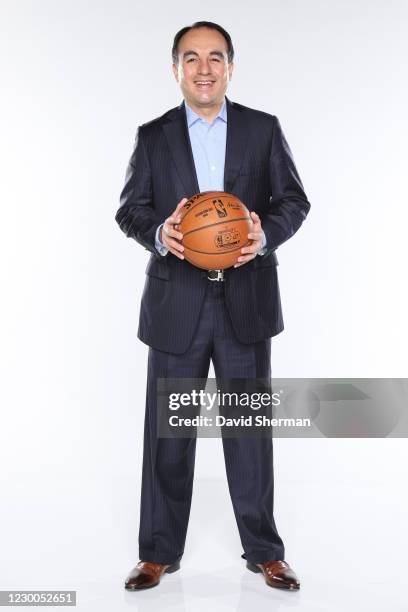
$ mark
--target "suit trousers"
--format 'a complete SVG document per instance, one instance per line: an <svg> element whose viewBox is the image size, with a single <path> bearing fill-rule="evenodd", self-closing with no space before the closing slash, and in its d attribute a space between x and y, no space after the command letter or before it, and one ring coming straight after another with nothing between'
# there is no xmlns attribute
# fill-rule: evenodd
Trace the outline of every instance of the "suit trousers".
<svg viewBox="0 0 408 612"><path fill-rule="evenodd" d="M170 564L180 559L183 554L190 512L194 473L196 438L157 438L157 378L207 378L211 359L217 378L269 378L271 374L271 338L252 344L241 344L235 337L224 298L225 282L208 281L198 325L191 344L184 354L173 354L149 348L143 459L139 538L139 556L140 560L166 564ZM222 438L228 485L237 524L244 553L242 557L253 563L261 563L271 560L284 560L284 545L277 531L273 514L273 449L272 436L261 438Z"/></svg>

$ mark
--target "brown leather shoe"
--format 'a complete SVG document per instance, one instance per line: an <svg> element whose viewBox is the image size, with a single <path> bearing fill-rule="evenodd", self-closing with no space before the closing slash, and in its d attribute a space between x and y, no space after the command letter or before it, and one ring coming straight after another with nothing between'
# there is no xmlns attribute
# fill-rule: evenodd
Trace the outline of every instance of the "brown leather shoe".
<svg viewBox="0 0 408 612"><path fill-rule="evenodd" d="M246 565L248 569L256 573L263 573L267 584L272 587L290 590L298 590L300 587L300 583L295 573L285 561L277 560L272 560L267 562L259 564L255 564L248 562Z"/></svg>
<svg viewBox="0 0 408 612"><path fill-rule="evenodd" d="M140 561L137 565L130 573L126 579L125 584L125 589L130 590L136 590L154 587L158 585L163 574L166 573L171 573L178 570L180 567L180 563L178 560L175 564L167 565L144 561Z"/></svg>

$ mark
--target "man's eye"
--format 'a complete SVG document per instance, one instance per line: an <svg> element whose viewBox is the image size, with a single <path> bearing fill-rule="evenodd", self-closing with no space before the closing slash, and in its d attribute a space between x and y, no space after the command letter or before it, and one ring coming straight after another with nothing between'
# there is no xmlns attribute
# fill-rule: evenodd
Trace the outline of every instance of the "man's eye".
<svg viewBox="0 0 408 612"><path fill-rule="evenodd" d="M196 61L196 58L191 58L187 60L187 63L191 63L190 62Z"/></svg>
<svg viewBox="0 0 408 612"><path fill-rule="evenodd" d="M218 58L212 58L212 61L219 62L220 62L220 59Z"/></svg>

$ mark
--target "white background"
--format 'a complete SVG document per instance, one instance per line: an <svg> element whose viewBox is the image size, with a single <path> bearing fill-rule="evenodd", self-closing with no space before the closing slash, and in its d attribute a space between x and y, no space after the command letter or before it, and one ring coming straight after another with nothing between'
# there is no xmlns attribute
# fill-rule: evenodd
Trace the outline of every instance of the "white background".
<svg viewBox="0 0 408 612"><path fill-rule="evenodd" d="M196 610L213 605L220 609L284 609L295 606L305 610L383 609L404 610L403 569L407 542L404 515L406 440L275 440L276 520L291 564L303 582L300 593L283 593L265 586L261 577L247 572L228 494L220 440L198 440L193 505L182 571L165 578L157 590L126 594L122 581L136 561L147 350L136 338L139 307L148 253L134 241L126 239L113 220L137 126L179 104L182 98L171 71L170 49L175 31L199 19L217 21L231 33L236 52L234 77L227 95L234 101L278 115L313 209L298 234L279 249L279 274L286 331L272 341L272 374L281 377L406 377L407 313L406 265L407 198L406 193L407 101L406 74L408 5L403 1L208 1L201 9L188 2L70 1L2 2L0 20L1 94L1 329L2 363L0 448L1 456L1 589L78 589L78 607L85 610L137 607Z"/></svg>

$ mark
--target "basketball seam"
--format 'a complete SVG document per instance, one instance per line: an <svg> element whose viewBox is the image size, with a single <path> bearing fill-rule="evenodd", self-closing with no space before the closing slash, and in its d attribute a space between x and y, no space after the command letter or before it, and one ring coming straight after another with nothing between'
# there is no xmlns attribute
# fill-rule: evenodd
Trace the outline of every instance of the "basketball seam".
<svg viewBox="0 0 408 612"><path fill-rule="evenodd" d="M198 231L202 231L203 229L207 229L214 226L219 224L230 223L247 220L251 220L251 218L249 217L244 217L237 219L225 220L219 221L206 226L197 228L192 230L190 230L184 234L183 235L183 239L190 234Z"/></svg>
<svg viewBox="0 0 408 612"><path fill-rule="evenodd" d="M232 253L239 250L244 247L250 245L251 241L247 241L244 245L228 251L223 251L222 253L218 252L216 253L201 251L196 250L191 248L184 245L184 248L190 251L206 255L213 255L220 256L226 254Z"/></svg>

